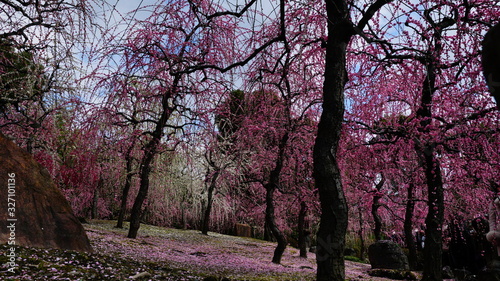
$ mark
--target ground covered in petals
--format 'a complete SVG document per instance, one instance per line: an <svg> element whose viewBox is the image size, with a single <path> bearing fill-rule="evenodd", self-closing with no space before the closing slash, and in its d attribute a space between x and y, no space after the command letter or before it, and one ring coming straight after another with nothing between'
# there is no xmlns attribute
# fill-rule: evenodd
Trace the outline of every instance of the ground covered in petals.
<svg viewBox="0 0 500 281"><path fill-rule="evenodd" d="M146 225L142 225L137 239L126 238L127 230L114 228L116 221L93 221L84 225L94 249L94 253L80 253L68 251L26 248L20 247L16 248L18 266L13 274L7 271L7 256L8 246L0 246L0 280L211 280L314 280L316 267L313 253L308 259L300 258L297 249L288 247L283 257L282 264L277 265L270 262L275 244L259 240L211 233L207 237L198 231L170 229ZM368 276L369 265L346 261L346 280L390 280Z"/></svg>

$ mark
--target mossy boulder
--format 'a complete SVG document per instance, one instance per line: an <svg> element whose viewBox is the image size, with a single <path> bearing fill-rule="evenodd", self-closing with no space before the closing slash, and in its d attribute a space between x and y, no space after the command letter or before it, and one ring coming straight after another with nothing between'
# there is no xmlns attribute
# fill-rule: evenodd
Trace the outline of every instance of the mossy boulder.
<svg viewBox="0 0 500 281"><path fill-rule="evenodd" d="M380 240L370 245L368 251L369 260L372 267L372 269L390 269L405 270L409 270L409 265L407 256L404 253L399 245L392 241L388 240Z"/></svg>

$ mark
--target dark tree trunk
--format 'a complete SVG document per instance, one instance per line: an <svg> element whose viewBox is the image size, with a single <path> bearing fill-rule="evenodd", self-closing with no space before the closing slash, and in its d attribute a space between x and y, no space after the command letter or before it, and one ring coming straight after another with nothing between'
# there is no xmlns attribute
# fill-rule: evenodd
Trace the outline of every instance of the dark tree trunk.
<svg viewBox="0 0 500 281"><path fill-rule="evenodd" d="M323 109L318 126L317 136L315 142L313 155L314 161L314 174L315 184L319 194L321 206L321 217L320 226L317 236L317 280L345 280L344 250L345 246L345 238L348 222L348 208L341 181L341 175L338 165L337 152L340 139L344 112L344 95L345 85L348 80L346 68L346 61L347 47L355 31L350 17L348 1L342 0L326 0L328 38L326 43L324 80L323 89ZM392 0L377 0L370 6L356 27L357 30L363 30L367 23L380 8Z"/></svg>
<svg viewBox="0 0 500 281"><path fill-rule="evenodd" d="M132 182L133 175L132 172L133 157L131 156L132 150L134 145L131 145L127 151L127 153L125 157L126 161L126 179L124 187L122 191L120 210L116 227L119 228L123 228L123 224L126 211L127 207L127 204L128 196Z"/></svg>
<svg viewBox="0 0 500 281"><path fill-rule="evenodd" d="M359 227L358 234L360 241L360 259L363 260L365 259L365 255L366 249L364 237L363 232L363 221L361 208L358 209L359 221Z"/></svg>
<svg viewBox="0 0 500 281"><path fill-rule="evenodd" d="M162 99L162 108L161 115L152 134L152 138L144 147L144 154L141 160L139 172L140 184L138 193L131 211L131 218L128 238L136 238L139 229L142 216L142 206L148 194L149 186L149 178L151 171L151 165L157 153L158 146L163 136L163 131L172 113L173 109L169 104L169 99L173 96L173 92L166 92ZM179 77L175 77L174 80L173 85L178 85L179 81ZM172 89L176 89L176 86L172 86Z"/></svg>
<svg viewBox="0 0 500 281"><path fill-rule="evenodd" d="M308 258L307 257L307 244L305 224L305 218L307 214L307 206L306 204L303 200L300 205L301 205L300 212L299 210L298 225L299 241L298 241L300 252L300 257Z"/></svg>
<svg viewBox="0 0 500 281"><path fill-rule="evenodd" d="M186 208L184 203L182 203L181 206L181 217L182 223L181 221L182 227L183 230L187 230L187 223L186 212Z"/></svg>
<svg viewBox="0 0 500 281"><path fill-rule="evenodd" d="M381 205L379 202L381 198L381 196L379 196L375 195L373 199L372 208L371 212L374 220L374 227L373 231L375 238L376 241L382 240L381 234L382 226L382 221L380 215L378 214L378 210Z"/></svg>
<svg viewBox="0 0 500 281"><path fill-rule="evenodd" d="M283 166L283 162L285 154L285 150L288 140L289 136L287 131L282 137L280 141L279 146L278 154L275 168L270 172L269 182L265 185L266 193L266 214L265 218L266 224L269 228L272 234L276 239L278 243L273 255L272 262L278 264L281 262L281 259L287 245L287 241L285 236L282 232L278 227L276 223L275 217L274 194L280 182L280 174L282 170Z"/></svg>
<svg viewBox="0 0 500 281"><path fill-rule="evenodd" d="M437 65L442 52L442 33L446 28L455 24L455 21L445 17L441 22L436 23L430 16L430 11L426 10L424 14L428 22L433 25L433 39L436 45L429 49L424 60L420 61L424 63L426 70L426 76L423 83L422 96L420 107L417 111L417 116L420 120L419 133L423 136L415 140L416 151L424 169L428 193L428 213L426 219L426 235L424 251L424 258L423 281L435 281L442 280L442 228L444 217L444 196L443 183L439 161L435 154L435 148L436 144L432 141L426 140L430 135L429 126L432 122L433 115L432 110L433 95L436 90L435 83L437 74L439 70Z"/></svg>
<svg viewBox="0 0 500 281"><path fill-rule="evenodd" d="M215 189L216 185L216 182L219 175L219 171L215 171L210 180L210 184L208 190L207 202L205 207L204 210L203 219L202 230L202 234L208 235L210 220L210 216L212 207L213 199L213 193Z"/></svg>
<svg viewBox="0 0 500 281"><path fill-rule="evenodd" d="M274 252L272 260L273 263L280 264L282 256L286 248L287 242L286 238L277 225L275 220L274 197L275 188L274 184L267 184L266 187L266 217L265 217L267 225L268 225L273 235L276 239L278 244Z"/></svg>
<svg viewBox="0 0 500 281"><path fill-rule="evenodd" d="M272 233L267 221L268 220L265 220L264 229L264 239L265 241L269 241L271 242L275 241L275 240Z"/></svg>
<svg viewBox="0 0 500 281"><path fill-rule="evenodd" d="M371 212L374 220L375 225L374 228L374 234L376 241L382 240L382 220L377 210L381 207L380 200L382 197L380 193L380 191L384 184L385 180L382 174L382 178L381 180L376 186L376 190L373 199Z"/></svg>
<svg viewBox="0 0 500 281"><path fill-rule="evenodd" d="M428 146L425 153L425 171L428 189L428 213L426 219L426 235L424 251L424 273L422 281L438 281L442 280L442 228L444 216L444 201L443 186L439 161L434 155L434 149Z"/></svg>
<svg viewBox="0 0 500 281"><path fill-rule="evenodd" d="M337 152L340 139L344 112L344 95L345 85L348 80L346 68L346 61L347 47L355 31L349 12L349 1L341 0L326 0L327 23L328 37L326 44L324 81L323 88L323 106L313 152L315 185L318 191L321 205L321 217L320 226L317 236L317 280L340 281L345 279L345 269L344 258L345 238L348 222L348 208L342 185L340 172L337 159ZM377 0L370 5L357 25L355 30L363 30L376 12L392 0Z"/></svg>
<svg viewBox="0 0 500 281"><path fill-rule="evenodd" d="M348 208L341 181L341 174L338 166L337 155L344 113L344 88L348 79L346 69L346 54L347 46L353 34L348 7L346 1L330 0L326 2L328 25L328 38L326 46L325 78L323 88L323 109L319 124L313 152L315 185L319 192L321 207L321 218L319 230L317 236L317 250L316 254L317 266L317 280L345 280L344 250L345 246L345 238L348 222Z"/></svg>
<svg viewBox="0 0 500 281"><path fill-rule="evenodd" d="M425 136L430 134L428 127L432 121L432 98L435 91L436 67L434 63L430 63L426 65L427 73L423 84L421 105L417 113L420 120L419 132L424 136L415 141L416 151L423 166L425 175L428 192L428 213L426 219L426 235L424 251L424 264L423 281L438 281L442 280L442 228L444 216L444 210L443 185L439 161L435 156L434 143L425 140ZM439 44L436 43L435 51L439 54L441 49Z"/></svg>
<svg viewBox="0 0 500 281"><path fill-rule="evenodd" d="M404 229L406 245L409 251L409 265L411 270L417 270L417 248L415 240L413 234L413 217L415 205L414 198L414 184L410 183L408 190L408 197L406 205L405 215L404 222Z"/></svg>
<svg viewBox="0 0 500 281"><path fill-rule="evenodd" d="M97 219L98 217L98 210L99 192L99 187L94 191L93 202L92 200L91 218L93 219ZM101 181L100 179L99 182Z"/></svg>
<svg viewBox="0 0 500 281"><path fill-rule="evenodd" d="M149 178L151 171L151 165L154 159L156 152L157 146L159 142L159 138L153 138L147 145L141 162L140 169L140 185L139 190L133 205L131 212L131 218L129 231L128 238L136 238L139 229L143 211L142 210L142 206L148 194L149 186Z"/></svg>

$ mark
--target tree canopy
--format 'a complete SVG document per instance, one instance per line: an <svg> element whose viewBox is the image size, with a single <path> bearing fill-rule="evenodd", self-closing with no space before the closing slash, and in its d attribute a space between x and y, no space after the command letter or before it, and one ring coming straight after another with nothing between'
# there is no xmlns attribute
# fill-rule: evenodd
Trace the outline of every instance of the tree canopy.
<svg viewBox="0 0 500 281"><path fill-rule="evenodd" d="M271 260L279 264L285 248L313 232L312 240L317 246L317 280L344 280L344 251L350 238L365 241L402 235L401 244L409 249L411 267L417 267L416 229L425 231L427 246L424 250L424 280L441 280L442 250L453 221L485 218L489 204L500 183L500 117L498 108L482 73L482 42L486 33L498 22L500 6L488 0L445 1L382 0L366 1L277 1L249 0L236 4L220 1L177 0L152 2L122 13L115 3L59 1L0 1L0 129L33 154L49 171L80 217L119 219L118 228L130 218L129 238L140 236L141 222L227 233L232 233L235 223L251 224L257 237L279 242Z"/></svg>

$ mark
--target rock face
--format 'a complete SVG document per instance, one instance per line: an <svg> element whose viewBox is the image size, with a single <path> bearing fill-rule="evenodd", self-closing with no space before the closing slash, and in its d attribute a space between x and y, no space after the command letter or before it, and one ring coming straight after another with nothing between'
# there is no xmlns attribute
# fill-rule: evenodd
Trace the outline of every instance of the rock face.
<svg viewBox="0 0 500 281"><path fill-rule="evenodd" d="M400 247L396 243L389 240L382 240L376 242L369 246L368 252L370 263L373 269L388 269L409 270L409 266L408 259Z"/></svg>
<svg viewBox="0 0 500 281"><path fill-rule="evenodd" d="M0 134L0 243L47 248L56 248L92 252L91 245L83 227L75 216L68 202L52 180L47 170L35 161L31 155Z"/></svg>

